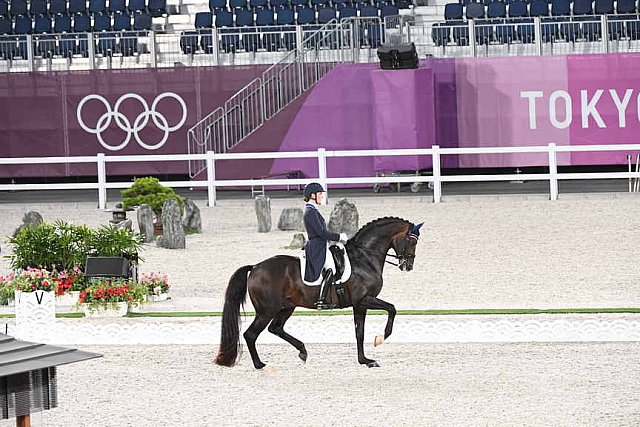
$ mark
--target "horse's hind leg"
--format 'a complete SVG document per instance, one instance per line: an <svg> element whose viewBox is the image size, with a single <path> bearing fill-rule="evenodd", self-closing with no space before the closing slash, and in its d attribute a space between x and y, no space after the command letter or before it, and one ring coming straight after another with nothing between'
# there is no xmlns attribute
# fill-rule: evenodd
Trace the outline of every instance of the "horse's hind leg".
<svg viewBox="0 0 640 427"><path fill-rule="evenodd" d="M271 317L268 317L263 315L257 314L251 325L247 329L244 333L244 337L247 343L252 360L255 368L260 370L266 366L260 359L257 352L255 344L257 339L259 335L271 321Z"/></svg>
<svg viewBox="0 0 640 427"><path fill-rule="evenodd" d="M281 338L295 347L299 352L299 358L306 362L307 356L307 352L304 343L285 332L283 328L285 323L293 313L295 308L287 308L277 313L275 317L269 326L268 331Z"/></svg>

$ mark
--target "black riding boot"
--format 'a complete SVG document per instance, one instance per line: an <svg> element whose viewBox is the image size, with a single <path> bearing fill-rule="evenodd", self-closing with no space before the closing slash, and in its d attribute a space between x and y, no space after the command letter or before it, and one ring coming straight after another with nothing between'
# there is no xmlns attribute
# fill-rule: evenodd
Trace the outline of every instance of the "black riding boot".
<svg viewBox="0 0 640 427"><path fill-rule="evenodd" d="M316 309L320 310L333 309L337 305L326 302L326 299L330 288L333 283L333 272L330 270L326 270L324 273L320 291L320 295L318 300L315 304Z"/></svg>

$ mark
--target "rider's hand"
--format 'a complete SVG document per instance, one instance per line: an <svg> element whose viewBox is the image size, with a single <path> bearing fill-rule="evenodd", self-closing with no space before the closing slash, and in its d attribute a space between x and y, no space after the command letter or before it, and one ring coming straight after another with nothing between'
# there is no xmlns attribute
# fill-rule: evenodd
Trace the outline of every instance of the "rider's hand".
<svg viewBox="0 0 640 427"><path fill-rule="evenodd" d="M340 241L344 243L346 243L348 239L348 237L346 233L340 233Z"/></svg>

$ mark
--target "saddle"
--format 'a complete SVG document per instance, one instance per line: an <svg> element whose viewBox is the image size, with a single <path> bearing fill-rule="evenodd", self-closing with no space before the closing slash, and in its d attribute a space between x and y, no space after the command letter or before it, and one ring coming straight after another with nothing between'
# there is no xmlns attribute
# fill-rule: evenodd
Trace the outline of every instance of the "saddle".
<svg viewBox="0 0 640 427"><path fill-rule="evenodd" d="M343 244L341 243L329 245L325 262L323 269L330 269L334 271L334 284L340 284L345 282L351 277L351 264ZM322 274L315 282L308 282L304 280L306 267L306 257L304 249L300 253L300 269L303 283L308 286L319 286L322 281Z"/></svg>

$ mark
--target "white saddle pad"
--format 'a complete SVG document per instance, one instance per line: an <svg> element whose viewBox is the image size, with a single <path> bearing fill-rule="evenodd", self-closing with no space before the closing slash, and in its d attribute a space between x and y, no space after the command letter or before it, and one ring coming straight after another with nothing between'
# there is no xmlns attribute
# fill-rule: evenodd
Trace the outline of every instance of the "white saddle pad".
<svg viewBox="0 0 640 427"><path fill-rule="evenodd" d="M348 257L346 249L342 243L334 243L343 250L344 256L344 272L341 278L334 283L338 284L346 282L351 277L351 268L350 261ZM304 280L306 267L306 255L303 248L300 255L300 266L302 279L305 285L310 286L317 286L321 285L322 279L322 274L315 282L308 282ZM324 269L331 269L335 273L336 269L333 257L327 245Z"/></svg>

